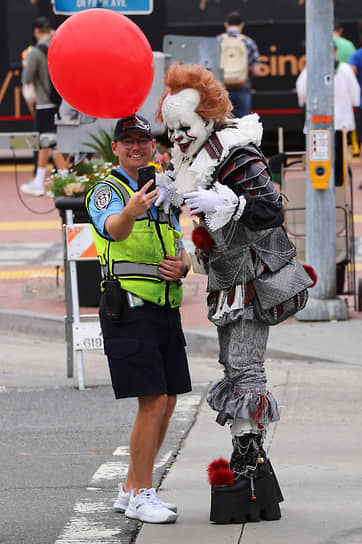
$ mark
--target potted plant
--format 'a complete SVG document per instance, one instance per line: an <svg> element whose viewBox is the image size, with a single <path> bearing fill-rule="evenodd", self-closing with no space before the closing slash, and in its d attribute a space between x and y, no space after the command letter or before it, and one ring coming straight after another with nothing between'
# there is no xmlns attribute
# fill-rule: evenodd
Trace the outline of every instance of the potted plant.
<svg viewBox="0 0 362 544"><path fill-rule="evenodd" d="M84 195L92 186L100 182L107 177L113 167L113 163L104 162L98 159L90 159L86 158L69 169L67 173L60 173L53 171L47 182L48 194L54 197L56 207L64 223L65 221L65 211L68 209L72 210L74 215L74 222L86 222L89 220L84 205Z"/></svg>

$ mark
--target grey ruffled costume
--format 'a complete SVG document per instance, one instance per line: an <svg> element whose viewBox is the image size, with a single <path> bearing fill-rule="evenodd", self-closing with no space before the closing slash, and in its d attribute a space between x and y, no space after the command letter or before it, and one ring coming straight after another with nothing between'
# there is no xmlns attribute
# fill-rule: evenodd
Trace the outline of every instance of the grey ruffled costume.
<svg viewBox="0 0 362 544"><path fill-rule="evenodd" d="M228 421L238 418L246 419L257 425L261 433L270 422L279 420L277 401L267 389L267 382L264 365L264 355L267 343L269 327L256 318L248 292L248 284L267 269L273 272L280 269L295 257L295 247L289 240L283 228L279 226L262 230L250 230L242 218L236 222L232 219L222 228L210 234L214 241L214 246L207 251L208 267L208 309L209 319L217 325L220 349L219 362L224 366L224 376L211 387L207 395L207 401L211 408L218 412L217 422L223 425ZM274 205L280 198L269 178L265 164L260 167L262 155L257 152L252 153L257 161L257 166L249 157L246 161L243 152L237 153L233 150L234 170L241 168L246 169L245 179L238 184L236 194L245 194L261 200L268 205ZM241 306L221 316L214 317L220 293L226 298L235 286L241 286L244 302ZM229 162L229 158L215 172L216 177ZM235 190L234 186L225 179L221 181ZM208 228L202 220L201 225Z"/></svg>
<svg viewBox="0 0 362 544"><path fill-rule="evenodd" d="M219 362L224 366L224 377L213 385L207 395L207 400L211 408L218 412L217 422L223 425L229 420L237 418L248 419L258 424L259 428L263 429L271 422L280 419L276 400L266 387L267 382L264 365L264 358L268 337L269 327L255 318L252 301L246 302L243 307L229 313L216 320L213 318L216 308L217 295L209 297L208 317L217 325L220 349ZM209 262L208 291L212 293L226 292L236 285L241 285L247 300L247 284L261 274L265 264L272 271L280 269L295 256L295 249L281 227L253 232L244 225L239 223L227 226L212 234L216 244L208 253ZM232 228L233 234L229 236Z"/></svg>

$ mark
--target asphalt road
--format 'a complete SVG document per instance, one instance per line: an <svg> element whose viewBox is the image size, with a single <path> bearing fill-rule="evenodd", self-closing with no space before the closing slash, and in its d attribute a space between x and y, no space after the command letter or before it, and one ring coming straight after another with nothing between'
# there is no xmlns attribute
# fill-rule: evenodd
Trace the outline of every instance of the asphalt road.
<svg viewBox="0 0 362 544"><path fill-rule="evenodd" d="M113 512L112 506L117 494L117 485L126 471L128 458L127 443L137 404L135 399L115 401L110 385L98 385L81 392L72 386L3 387L0 391L1 434L0 457L0 501L1 505L0 528L0 544L60 544L80 542L130 543L137 532L137 523ZM158 485L177 454L182 441L191 427L208 383L195 384L191 394L180 397L168 434L158 459L153 485Z"/></svg>

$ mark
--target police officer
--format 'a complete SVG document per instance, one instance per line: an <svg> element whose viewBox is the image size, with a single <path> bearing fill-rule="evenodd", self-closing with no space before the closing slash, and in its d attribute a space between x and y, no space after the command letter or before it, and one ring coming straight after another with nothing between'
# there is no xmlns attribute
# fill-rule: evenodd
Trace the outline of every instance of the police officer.
<svg viewBox="0 0 362 544"><path fill-rule="evenodd" d="M119 485L119 494L114 506L115 511L124 512L127 517L153 523L170 523L176 521L176 505L160 502L152 485L153 465L166 433L169 421L175 406L177 394L190 392L191 384L179 311L182 298L181 278L186 276L190 265L190 259L182 244L182 235L173 213L169 213L166 206L155 207L159 191L158 187L148 192L152 184L151 179L139 191L137 184L138 168L147 165L155 149L149 122L137 114L119 120L116 125L112 145L113 154L119 159L119 165L104 182L91 189L86 196L86 205L91 221L94 238L100 260L103 278L99 313L115 398L138 397L138 411L130 439L130 461L126 482Z"/></svg>

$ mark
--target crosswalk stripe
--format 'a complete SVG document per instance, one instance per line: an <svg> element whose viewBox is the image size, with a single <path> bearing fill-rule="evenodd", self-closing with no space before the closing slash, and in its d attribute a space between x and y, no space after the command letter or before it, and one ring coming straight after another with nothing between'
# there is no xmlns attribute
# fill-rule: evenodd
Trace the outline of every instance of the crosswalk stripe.
<svg viewBox="0 0 362 544"><path fill-rule="evenodd" d="M113 515L112 506L115 497L109 496L107 483L113 482L115 491L119 481L125 479L128 469L128 459L123 461L109 461L101 465L95 472L87 489L92 495L76 502L72 516L55 542L55 544L110 544L122 542L124 533L129 534L129 522L126 518ZM190 414L195 414L202 400L202 392L187 395L178 399L175 412L173 417L180 421L189 420ZM166 466L172 455L172 449L161 456L153 468L158 469ZM126 452L126 447L119 447L112 454L124 456ZM207 385L203 383L203 388Z"/></svg>

